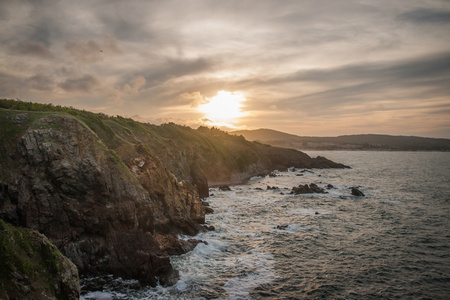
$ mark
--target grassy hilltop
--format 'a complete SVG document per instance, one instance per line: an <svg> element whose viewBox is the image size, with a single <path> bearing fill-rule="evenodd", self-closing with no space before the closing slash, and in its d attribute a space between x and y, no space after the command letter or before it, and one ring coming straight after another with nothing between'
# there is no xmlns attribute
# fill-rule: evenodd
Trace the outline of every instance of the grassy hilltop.
<svg viewBox="0 0 450 300"><path fill-rule="evenodd" d="M73 108L3 99L0 103L0 114L17 114L26 111L30 116L27 122L21 126L12 126L13 121L2 117L0 125L5 131L0 137L1 147L11 147L12 135L17 139L25 131L27 126L33 126L34 121L45 115L54 114L67 114L72 116L95 133L113 156L127 164L134 152L130 150L130 146L139 145L141 151L149 152L159 158L170 171L178 178L186 180L191 179L193 174L187 174L185 170L197 171L205 175L211 185L225 183L236 183L241 182L253 176L266 174L275 169L285 169L292 166L309 168L314 167L343 167L329 162L313 159L301 152L248 141L242 136L232 135L215 128L200 127L196 129L172 123L164 124L159 126L135 121L131 119L118 116L113 117L100 113L93 113ZM5 156L9 149L2 149L1 155Z"/></svg>

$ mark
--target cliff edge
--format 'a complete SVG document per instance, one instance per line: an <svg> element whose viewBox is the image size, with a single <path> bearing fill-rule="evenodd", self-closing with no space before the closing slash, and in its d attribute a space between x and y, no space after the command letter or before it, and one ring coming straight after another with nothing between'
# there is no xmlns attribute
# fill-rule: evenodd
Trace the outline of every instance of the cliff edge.
<svg viewBox="0 0 450 300"><path fill-rule="evenodd" d="M240 136L233 136L219 130L202 127L196 130L171 123L158 126L136 122L130 119L47 105L0 100L0 218L14 225L34 229L46 235L78 268L81 274L113 274L127 278L139 279L143 284L174 284L179 276L170 264L169 255L181 254L194 248L198 241L184 241L177 238L179 234L193 235L204 229L205 212L200 199L208 196L208 186L214 184L242 182L256 175L265 175L275 169L284 169L289 167L312 168L346 167L323 158L313 159L301 152L249 142Z"/></svg>

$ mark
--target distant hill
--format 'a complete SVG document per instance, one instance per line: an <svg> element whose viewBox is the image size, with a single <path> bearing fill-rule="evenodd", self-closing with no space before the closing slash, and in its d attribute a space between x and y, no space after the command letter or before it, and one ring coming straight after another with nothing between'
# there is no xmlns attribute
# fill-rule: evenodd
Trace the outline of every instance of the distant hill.
<svg viewBox="0 0 450 300"><path fill-rule="evenodd" d="M303 150L380 150L403 151L450 151L450 139L427 138L411 136L398 136L371 134L353 135L346 135L335 137L317 137L299 136L269 129L259 129L255 130L250 130L234 131L230 134L241 135L251 141L256 141L274 146L284 147Z"/></svg>

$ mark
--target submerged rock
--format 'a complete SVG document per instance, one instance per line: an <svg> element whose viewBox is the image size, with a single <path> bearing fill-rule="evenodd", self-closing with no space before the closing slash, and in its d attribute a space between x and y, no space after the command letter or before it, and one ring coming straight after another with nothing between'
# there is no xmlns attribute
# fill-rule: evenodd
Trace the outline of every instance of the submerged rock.
<svg viewBox="0 0 450 300"><path fill-rule="evenodd" d="M275 186L267 186L266 190L279 190L279 187Z"/></svg>
<svg viewBox="0 0 450 300"><path fill-rule="evenodd" d="M289 225L285 224L281 225L278 225L277 224L276 229L283 230L287 229Z"/></svg>

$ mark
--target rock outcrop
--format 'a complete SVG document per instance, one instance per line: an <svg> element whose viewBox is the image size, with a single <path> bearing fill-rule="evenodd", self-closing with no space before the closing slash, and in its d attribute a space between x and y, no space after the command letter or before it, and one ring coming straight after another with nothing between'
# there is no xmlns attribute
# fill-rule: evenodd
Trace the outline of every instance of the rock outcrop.
<svg viewBox="0 0 450 300"><path fill-rule="evenodd" d="M63 256L57 248L43 235L33 230L21 228L16 228L0 219L0 299L31 299L78 299L80 295L80 285L77 268L67 257Z"/></svg>
<svg viewBox="0 0 450 300"><path fill-rule="evenodd" d="M113 274L127 278L139 279L144 284L173 284L178 279L178 272L171 267L169 256L186 252L196 245L196 241L184 242L176 238L180 234L193 235L202 230L211 230L212 226L205 226L205 211L211 212L201 200L209 195L209 185L241 183L255 175L266 175L276 169L326 167L346 167L323 158L313 159L301 152L246 141L243 137L233 136L216 129L200 128L196 130L170 123L158 126L136 122L130 119L113 117L65 108L33 104L32 108L42 111L17 111L0 108L0 218L15 225L36 230L46 235L78 268L81 274ZM17 107L17 101L0 101L0 107Z"/></svg>
<svg viewBox="0 0 450 300"><path fill-rule="evenodd" d="M156 285L158 281L162 284L173 284L177 279L177 272L171 268L166 247L155 237L157 233L172 236L181 233L195 235L201 228L199 224L204 223L204 211L196 188L188 182L180 182L164 168L160 160L138 145L130 145L127 166L115 151L107 148L97 135L75 118L65 115L49 115L38 119L17 141L16 149L9 153L16 167L10 170L7 181L2 183L1 218L14 224L34 229L48 236L63 253L73 261L83 274L111 273L130 278L136 278L144 283ZM180 245L172 244L176 248Z"/></svg>
<svg viewBox="0 0 450 300"><path fill-rule="evenodd" d="M313 183L309 184L311 185L306 184L297 186L298 187L293 187L291 191L291 194L296 194L294 195L301 194L322 193L328 193L322 188Z"/></svg>
<svg viewBox="0 0 450 300"><path fill-rule="evenodd" d="M351 194L354 196L360 197L364 197L365 195L364 193L357 188L356 187L352 187L351 190Z"/></svg>

